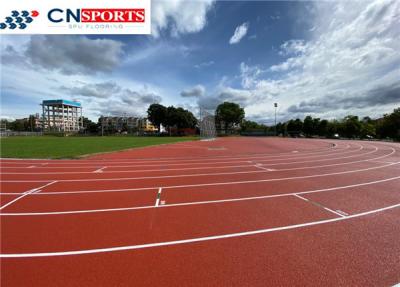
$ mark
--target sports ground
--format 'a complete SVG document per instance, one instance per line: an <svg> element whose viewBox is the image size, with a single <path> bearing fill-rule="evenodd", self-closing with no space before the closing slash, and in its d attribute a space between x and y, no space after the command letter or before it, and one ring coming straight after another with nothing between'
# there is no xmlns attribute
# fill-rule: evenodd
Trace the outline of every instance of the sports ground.
<svg viewBox="0 0 400 287"><path fill-rule="evenodd" d="M98 155L78 160L33 160L1 159L1 286L392 286L400 282L400 144L394 143L360 141L238 137L204 141L185 142Z"/></svg>

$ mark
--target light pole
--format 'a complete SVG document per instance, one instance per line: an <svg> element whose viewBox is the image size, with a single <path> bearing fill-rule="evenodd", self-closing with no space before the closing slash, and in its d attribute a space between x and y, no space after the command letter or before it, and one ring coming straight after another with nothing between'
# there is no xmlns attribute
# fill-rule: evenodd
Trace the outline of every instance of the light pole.
<svg viewBox="0 0 400 287"><path fill-rule="evenodd" d="M278 104L279 103L274 103L275 113L275 136L277 136L277 128L276 115Z"/></svg>

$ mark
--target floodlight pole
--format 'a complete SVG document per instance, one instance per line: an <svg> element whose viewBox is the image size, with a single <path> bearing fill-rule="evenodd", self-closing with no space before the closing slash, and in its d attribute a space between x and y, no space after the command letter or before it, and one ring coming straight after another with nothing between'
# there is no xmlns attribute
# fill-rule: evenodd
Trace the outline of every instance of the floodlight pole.
<svg viewBox="0 0 400 287"><path fill-rule="evenodd" d="M275 111L275 136L277 136L277 126L276 115L278 104L276 103L274 103Z"/></svg>

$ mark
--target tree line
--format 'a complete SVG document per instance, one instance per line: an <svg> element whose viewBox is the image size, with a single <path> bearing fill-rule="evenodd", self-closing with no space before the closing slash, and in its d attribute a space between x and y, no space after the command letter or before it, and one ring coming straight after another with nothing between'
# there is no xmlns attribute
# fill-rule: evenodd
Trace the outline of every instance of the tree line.
<svg viewBox="0 0 400 287"><path fill-rule="evenodd" d="M372 119L368 117L359 118L358 116L350 115L338 120L329 120L317 118L313 118L312 116L307 116L302 120L298 118L284 122L280 122L275 126L268 126L260 124L256 122L244 120L241 126L241 131L244 132L257 131L264 130L266 133L287 136L300 136L311 137L315 136L324 137L338 137L368 139L374 138L381 139L389 139L400 140L400 108L396 108L392 113L384 115L382 118L376 119Z"/></svg>
<svg viewBox="0 0 400 287"><path fill-rule="evenodd" d="M228 102L224 102L217 106L215 113L215 122L217 133L221 135L228 134L259 135L271 135L317 137L334 137L357 138L366 139L371 138L400 140L400 107L395 109L392 113L386 114L381 118L375 119L368 117L359 118L358 116L350 115L338 120L330 120L307 116L303 119L294 119L284 122L280 122L275 126L269 126L245 119L245 110L236 103ZM190 111L180 107L168 106L168 107L155 103L148 107L147 114L149 121L158 128L158 132L161 133L161 126L163 126L169 134L179 134L179 130L186 129L194 129L198 131L198 120ZM1 128L16 131L37 131L40 129L37 125L36 117L32 115L24 119L18 119L13 121L1 120ZM96 134L101 128L101 122L95 123L84 117L83 121L86 132Z"/></svg>

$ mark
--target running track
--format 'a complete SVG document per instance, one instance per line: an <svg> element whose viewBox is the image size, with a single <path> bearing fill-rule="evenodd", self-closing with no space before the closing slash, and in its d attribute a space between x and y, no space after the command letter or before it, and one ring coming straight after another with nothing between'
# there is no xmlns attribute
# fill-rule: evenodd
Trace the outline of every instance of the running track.
<svg viewBox="0 0 400 287"><path fill-rule="evenodd" d="M261 138L226 138L207 142L187 142L99 155L79 160L1 160L0 222L1 226L1 286L392 286L400 282L400 145L395 143L350 141Z"/></svg>

